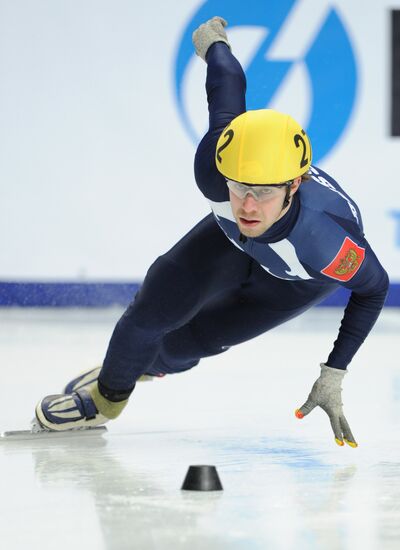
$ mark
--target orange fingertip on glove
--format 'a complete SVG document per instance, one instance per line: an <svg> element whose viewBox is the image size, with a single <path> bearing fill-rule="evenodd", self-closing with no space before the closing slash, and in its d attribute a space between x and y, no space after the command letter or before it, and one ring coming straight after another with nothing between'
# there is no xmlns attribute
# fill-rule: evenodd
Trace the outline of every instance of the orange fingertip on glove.
<svg viewBox="0 0 400 550"><path fill-rule="evenodd" d="M296 409L295 414L295 416L299 419L300 419L304 418L304 414L302 413L301 413L299 409Z"/></svg>

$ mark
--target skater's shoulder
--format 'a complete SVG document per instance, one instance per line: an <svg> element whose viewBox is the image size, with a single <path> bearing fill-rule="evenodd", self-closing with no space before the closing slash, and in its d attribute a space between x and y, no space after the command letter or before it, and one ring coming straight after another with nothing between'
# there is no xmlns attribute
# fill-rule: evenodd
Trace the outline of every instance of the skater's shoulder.
<svg viewBox="0 0 400 550"><path fill-rule="evenodd" d="M339 184L339 183L328 174L319 168L312 166L298 191L301 205L301 217L304 223L308 225L325 225L332 228L332 224L347 228L354 226L354 230L357 232L362 229L362 222L360 210L355 202L352 198Z"/></svg>
<svg viewBox="0 0 400 550"><path fill-rule="evenodd" d="M299 193L302 205L316 211L324 212L327 209L332 209L339 208L346 205L350 200L353 204L354 201L342 186L331 176L318 167L311 166L309 171L303 178L302 184L299 189Z"/></svg>

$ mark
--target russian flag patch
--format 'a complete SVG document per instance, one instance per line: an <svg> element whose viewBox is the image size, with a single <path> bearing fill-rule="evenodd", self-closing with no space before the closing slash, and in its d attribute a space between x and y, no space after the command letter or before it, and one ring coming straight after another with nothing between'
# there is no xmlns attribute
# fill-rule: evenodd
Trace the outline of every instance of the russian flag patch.
<svg viewBox="0 0 400 550"><path fill-rule="evenodd" d="M348 237L346 237L343 242L337 254L330 264L320 271L321 273L339 281L348 281L356 274L362 263L365 257L365 249L359 246Z"/></svg>

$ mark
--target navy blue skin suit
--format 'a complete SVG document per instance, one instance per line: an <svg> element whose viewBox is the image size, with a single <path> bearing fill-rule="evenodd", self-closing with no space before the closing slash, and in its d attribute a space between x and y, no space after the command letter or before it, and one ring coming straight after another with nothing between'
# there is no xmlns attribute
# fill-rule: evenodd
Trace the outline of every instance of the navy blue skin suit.
<svg viewBox="0 0 400 550"><path fill-rule="evenodd" d="M99 387L102 394L113 401L125 400L132 391L138 378L144 373L156 375L182 372L196 366L202 358L222 353L232 346L251 339L302 313L342 286L352 290L335 343L325 363L330 367L345 369L373 326L383 306L388 288L388 277L365 238L359 209L355 203L332 178L317 167L311 166L308 181L304 181L294 195L288 212L260 237L243 239L232 215L227 184L215 165L215 151L218 138L231 120L246 110L245 102L246 80L241 66L224 43L216 43L207 51L207 95L209 107L209 129L199 145L195 157L195 176L198 187L210 203L212 213L203 219L169 251L152 264L139 291L115 327L99 378Z"/></svg>

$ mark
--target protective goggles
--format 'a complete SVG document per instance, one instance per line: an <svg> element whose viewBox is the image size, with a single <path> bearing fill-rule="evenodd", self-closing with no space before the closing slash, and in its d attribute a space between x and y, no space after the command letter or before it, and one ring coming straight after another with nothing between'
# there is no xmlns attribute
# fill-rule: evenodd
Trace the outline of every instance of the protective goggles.
<svg viewBox="0 0 400 550"><path fill-rule="evenodd" d="M232 180L226 179L227 185L229 189L234 195L240 199L244 199L248 194L251 194L255 200L261 202L269 200L276 197L281 194L280 189L290 186L293 182L293 180L281 184L259 185L250 185L237 182Z"/></svg>

